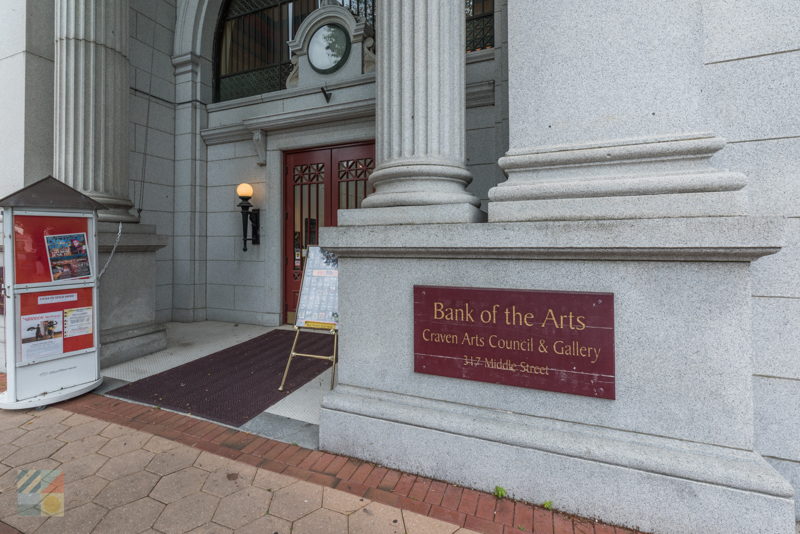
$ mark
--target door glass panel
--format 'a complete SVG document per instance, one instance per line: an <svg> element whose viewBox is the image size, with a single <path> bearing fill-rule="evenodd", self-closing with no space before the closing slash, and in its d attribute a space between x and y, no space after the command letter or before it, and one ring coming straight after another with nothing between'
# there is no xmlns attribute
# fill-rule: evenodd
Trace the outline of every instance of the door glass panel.
<svg viewBox="0 0 800 534"><path fill-rule="evenodd" d="M343 159L336 162L337 168L337 178L339 182L339 209L355 209L361 207L361 202L365 196L367 179L374 169L374 157L363 158Z"/></svg>
<svg viewBox="0 0 800 534"><path fill-rule="evenodd" d="M317 199L317 216L318 226L324 226L325 216L325 184L320 182L317 186L317 190L318 194ZM313 244L318 244L318 232L317 235Z"/></svg>
<svg viewBox="0 0 800 534"><path fill-rule="evenodd" d="M308 239L307 224L308 217L309 195L307 186L303 186L301 189L302 194L302 198L301 207L302 205L301 217L303 224L301 228L302 240L302 247L304 250L307 246Z"/></svg>

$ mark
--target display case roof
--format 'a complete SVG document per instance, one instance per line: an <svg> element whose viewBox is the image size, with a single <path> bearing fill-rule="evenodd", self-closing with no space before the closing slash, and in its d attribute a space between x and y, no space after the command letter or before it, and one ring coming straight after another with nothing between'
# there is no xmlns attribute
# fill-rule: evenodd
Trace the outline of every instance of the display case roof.
<svg viewBox="0 0 800 534"><path fill-rule="evenodd" d="M5 197L0 200L0 207L49 209L56 210L82 210L86 211L107 209L107 207L51 176L48 176Z"/></svg>

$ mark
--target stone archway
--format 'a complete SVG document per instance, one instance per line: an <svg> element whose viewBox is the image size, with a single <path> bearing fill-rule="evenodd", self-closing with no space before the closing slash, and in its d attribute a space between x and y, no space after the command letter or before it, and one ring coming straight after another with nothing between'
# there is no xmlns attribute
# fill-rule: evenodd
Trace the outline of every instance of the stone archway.
<svg viewBox="0 0 800 534"><path fill-rule="evenodd" d="M173 263L173 319L179 321L198 321L206 319L206 243L205 232L207 215L205 193L207 178L206 147L201 137L201 131L207 123L207 106L212 100L214 34L220 9L225 0L178 0L172 61L175 71L176 102L175 109L175 154L174 227L183 229L180 237L185 238L189 245L185 256Z"/></svg>
<svg viewBox="0 0 800 534"><path fill-rule="evenodd" d="M217 21L224 0L179 0L178 3L174 42L173 61L190 54L199 59L205 60L209 68L202 70L207 72L201 72L200 82L210 86L212 82L213 72L212 68L214 37Z"/></svg>

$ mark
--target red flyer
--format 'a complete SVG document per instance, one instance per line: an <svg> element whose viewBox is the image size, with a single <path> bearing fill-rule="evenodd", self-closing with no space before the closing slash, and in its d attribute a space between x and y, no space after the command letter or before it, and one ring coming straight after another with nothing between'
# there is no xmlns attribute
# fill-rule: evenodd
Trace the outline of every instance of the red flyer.
<svg viewBox="0 0 800 534"><path fill-rule="evenodd" d="M20 327L21 353L18 357L18 361L28 363L55 358L77 351L94 347L93 316L93 288L76 288L63 290L25 293L20 294Z"/></svg>

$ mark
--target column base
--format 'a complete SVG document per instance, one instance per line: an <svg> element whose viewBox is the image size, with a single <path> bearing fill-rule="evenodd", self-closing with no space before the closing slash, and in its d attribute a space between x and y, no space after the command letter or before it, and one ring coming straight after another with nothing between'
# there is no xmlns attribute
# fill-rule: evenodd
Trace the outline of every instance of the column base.
<svg viewBox="0 0 800 534"><path fill-rule="evenodd" d="M117 328L101 330L100 368L105 368L165 349L167 345L166 328L162 323L154 322L143 324L127 325Z"/></svg>
<svg viewBox="0 0 800 534"><path fill-rule="evenodd" d="M446 223L470 223L486 221L487 214L472 204L462 203L464 204L451 204L416 206L401 206L344 210L338 211L338 226L394 225Z"/></svg>
<svg viewBox="0 0 800 534"><path fill-rule="evenodd" d="M640 195L600 197L495 201L488 203L488 218L490 222L582 220L665 218L741 216L747 214L748 198L744 191L728 191L722 192Z"/></svg>
<svg viewBox="0 0 800 534"><path fill-rule="evenodd" d="M131 208L116 207L98 211L98 220L101 222L117 222L138 223L139 219L138 216L131 212Z"/></svg>
<svg viewBox="0 0 800 534"><path fill-rule="evenodd" d="M121 237L110 263L99 282L101 343L100 361L103 368L161 350L166 347L166 333L163 325L155 321L156 307L156 251L164 247L167 241L165 237L156 234L154 226L125 223L122 229ZM103 268L115 243L119 225L102 221L98 226L99 258L99 268Z"/></svg>
<svg viewBox="0 0 800 534"><path fill-rule="evenodd" d="M102 222L126 222L139 223L139 217L131 211L133 207L132 203L125 200L121 200L103 196L91 195L93 199L105 205L107 209L98 211L98 220Z"/></svg>
<svg viewBox="0 0 800 534"><path fill-rule="evenodd" d="M725 140L710 134L691 134L622 140L609 140L591 144L549 146L512 150L498 162L510 178L489 191L489 221L519 221L739 216L747 214L746 177L740 173L718 170L711 165L710 158L725 145Z"/></svg>
<svg viewBox="0 0 800 534"><path fill-rule="evenodd" d="M794 534L793 488L755 452L695 444L665 438L527 417L516 414L481 409L423 399L340 386L324 398L320 421L320 450L353 456L384 465L490 492L499 484L508 490L511 497L537 503L552 501L554 508L650 532L673 534L696 532L723 534Z"/></svg>

